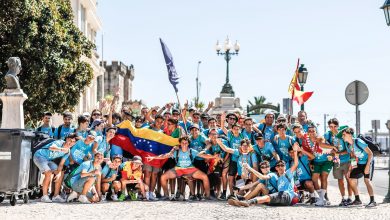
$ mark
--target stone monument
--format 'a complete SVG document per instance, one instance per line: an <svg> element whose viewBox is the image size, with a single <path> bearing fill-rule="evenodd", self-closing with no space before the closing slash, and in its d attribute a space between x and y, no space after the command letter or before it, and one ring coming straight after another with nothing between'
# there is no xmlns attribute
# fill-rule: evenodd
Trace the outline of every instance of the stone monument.
<svg viewBox="0 0 390 220"><path fill-rule="evenodd" d="M24 114L23 105L24 101L28 98L27 96L20 87L18 75L21 70L21 60L17 57L10 57L7 62L8 67L9 69L5 76L6 82L6 89L0 94L0 98L2 102L3 106L2 113L1 128L14 129L24 129Z"/></svg>

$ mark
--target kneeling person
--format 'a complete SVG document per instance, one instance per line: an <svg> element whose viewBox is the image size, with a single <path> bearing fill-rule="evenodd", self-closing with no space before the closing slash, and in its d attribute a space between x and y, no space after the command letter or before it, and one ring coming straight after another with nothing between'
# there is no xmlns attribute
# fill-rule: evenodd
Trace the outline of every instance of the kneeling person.
<svg viewBox="0 0 390 220"><path fill-rule="evenodd" d="M106 193L111 189L111 199L114 201L118 201L117 194L121 189L121 185L120 181L117 181L118 169L118 168L121 164L122 160L122 156L118 155L117 155L112 158L112 162L109 161L103 168L101 174L101 189L103 196L104 194L104 198L106 197Z"/></svg>

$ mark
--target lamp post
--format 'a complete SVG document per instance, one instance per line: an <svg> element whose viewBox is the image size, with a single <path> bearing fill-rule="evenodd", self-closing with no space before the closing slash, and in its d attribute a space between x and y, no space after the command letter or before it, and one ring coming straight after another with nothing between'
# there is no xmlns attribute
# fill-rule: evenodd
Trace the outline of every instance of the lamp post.
<svg viewBox="0 0 390 220"><path fill-rule="evenodd" d="M386 203L390 203L390 144L389 146L388 152L389 156L389 159L388 163L389 165L389 169L388 173L389 179L388 192L386 196L385 197L383 202ZM386 126L389 131L389 141L390 139L390 120L388 120L386 124Z"/></svg>
<svg viewBox="0 0 390 220"><path fill-rule="evenodd" d="M301 64L298 70L298 81L300 85L302 93L304 90L304 84L306 83L308 75L308 72L306 67L304 67L304 64ZM303 112L304 108L304 104L301 105L301 109Z"/></svg>
<svg viewBox="0 0 390 220"><path fill-rule="evenodd" d="M226 81L222 89L221 93L228 94L233 97L234 97L234 92L229 82L229 61L231 60L231 56L234 55L238 55L239 49L240 51L240 46L238 42L236 40L236 42L233 46L231 43L230 39L227 37L223 46L223 52L219 52L222 50L222 45L219 44L219 41L217 41L215 48L217 52L217 55L223 56L226 62L227 67L226 68ZM233 51L234 48L234 53Z"/></svg>
<svg viewBox="0 0 390 220"><path fill-rule="evenodd" d="M196 108L198 108L199 98L199 83L200 85L199 80L199 67L201 63L201 61L198 61L197 70L196 85L196 90L197 94L196 98L195 103Z"/></svg>
<svg viewBox="0 0 390 220"><path fill-rule="evenodd" d="M380 9L383 9L387 25L390 26L390 0L386 0L384 4Z"/></svg>

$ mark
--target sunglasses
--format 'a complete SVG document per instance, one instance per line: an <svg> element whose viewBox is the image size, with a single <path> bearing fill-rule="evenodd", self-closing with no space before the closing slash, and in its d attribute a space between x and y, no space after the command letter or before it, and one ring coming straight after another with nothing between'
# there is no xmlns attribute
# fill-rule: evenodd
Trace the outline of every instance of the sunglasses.
<svg viewBox="0 0 390 220"><path fill-rule="evenodd" d="M252 126L252 124L250 123L245 123L246 126Z"/></svg>
<svg viewBox="0 0 390 220"><path fill-rule="evenodd" d="M261 166L261 169L269 168L269 166Z"/></svg>
<svg viewBox="0 0 390 220"><path fill-rule="evenodd" d="M94 113L93 116L100 116L102 115L98 113Z"/></svg>
<svg viewBox="0 0 390 220"><path fill-rule="evenodd" d="M283 164L278 164L280 165L276 165L276 167L285 167L285 165Z"/></svg>
<svg viewBox="0 0 390 220"><path fill-rule="evenodd" d="M227 118L230 120L236 120L236 118L232 117Z"/></svg>
<svg viewBox="0 0 390 220"><path fill-rule="evenodd" d="M308 133L315 133L315 130L308 130Z"/></svg>

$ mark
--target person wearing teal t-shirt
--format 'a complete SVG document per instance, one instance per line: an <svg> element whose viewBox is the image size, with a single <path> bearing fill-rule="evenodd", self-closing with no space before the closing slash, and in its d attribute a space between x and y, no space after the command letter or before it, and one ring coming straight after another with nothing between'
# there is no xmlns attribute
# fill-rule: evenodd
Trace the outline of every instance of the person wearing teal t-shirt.
<svg viewBox="0 0 390 220"><path fill-rule="evenodd" d="M267 204L273 206L289 206L295 204L297 201L297 195L294 191L294 178L293 174L296 170L298 166L298 153L299 147L296 142L293 146L294 153L293 158L294 163L287 171L286 169L285 162L282 160L278 161L276 166L278 178L276 188L277 186L277 192L268 195L256 197L252 199L248 200L240 201L234 198L228 200L229 205L248 207L251 205L260 204ZM252 168L247 164L242 165L251 172L256 174L260 179L271 179L271 177L267 175L263 175Z"/></svg>
<svg viewBox="0 0 390 220"><path fill-rule="evenodd" d="M339 123L336 118L333 118L328 121L328 126L330 130L323 135L327 144L334 146L338 148L337 152L334 153L336 158L332 161L334 162L333 167L333 174L334 178L338 180L338 185L341 196L341 202L338 206L348 206L348 204L352 202L352 190L349 177L350 158L350 154L347 149L347 146L344 141L340 138L336 137L337 133L338 133ZM345 195L345 185L344 179L347 181L348 199Z"/></svg>
<svg viewBox="0 0 390 220"><path fill-rule="evenodd" d="M366 186L368 193L370 197L370 202L365 207L373 207L377 205L374 198L374 193L372 183L370 177L372 176L373 168L372 166L373 154L367 144L362 140L358 138L353 138L354 130L351 128L343 128L337 135L337 137L342 137L345 142L347 143L348 149L351 154L351 165L352 169L350 173L350 182L355 196L355 200L350 205L361 205L362 203L359 196L358 186L357 188L358 179L364 176L364 182Z"/></svg>
<svg viewBox="0 0 390 220"><path fill-rule="evenodd" d="M65 138L65 141L61 140L55 141L48 144L44 146L33 154L33 162L45 176L42 185L42 189L43 195L41 199L42 202L66 202L59 195L60 190L63 178L63 166L70 153L70 150L74 145L76 141L76 134L72 133ZM48 195L48 189L53 174L56 176L54 177L55 183L55 187L53 199L52 201ZM61 158L61 162L57 165L53 160L57 158Z"/></svg>

